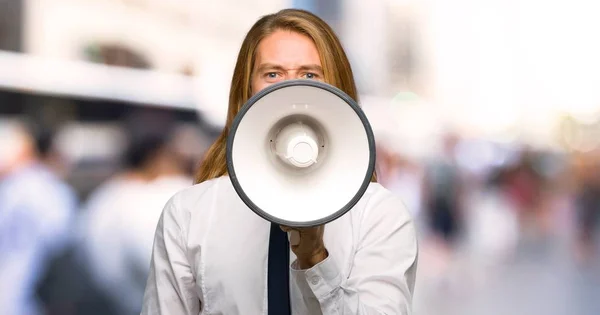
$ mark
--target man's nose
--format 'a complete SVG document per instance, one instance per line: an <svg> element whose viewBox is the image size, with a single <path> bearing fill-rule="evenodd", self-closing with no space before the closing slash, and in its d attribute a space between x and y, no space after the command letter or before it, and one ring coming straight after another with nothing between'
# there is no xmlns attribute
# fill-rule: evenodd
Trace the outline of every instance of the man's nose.
<svg viewBox="0 0 600 315"><path fill-rule="evenodd" d="M286 78L287 80L292 79L296 79L298 75L298 71L294 70L288 70L286 73Z"/></svg>

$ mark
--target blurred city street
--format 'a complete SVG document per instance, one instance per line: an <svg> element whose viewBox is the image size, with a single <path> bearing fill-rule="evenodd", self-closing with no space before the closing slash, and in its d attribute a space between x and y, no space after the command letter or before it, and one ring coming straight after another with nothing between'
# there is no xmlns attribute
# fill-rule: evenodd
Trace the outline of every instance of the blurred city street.
<svg viewBox="0 0 600 315"><path fill-rule="evenodd" d="M557 314L597 314L600 309L598 297L600 293L600 265L581 267L571 258L572 254L564 240L548 239L535 241L525 242L519 246L514 257L504 263L486 267L473 261L468 261L469 252L456 253L456 256L462 256L454 261L448 273L442 276L444 280L431 276L432 264L433 260L423 254L417 292L415 314L429 315L438 314L456 314L467 315L476 314L497 315L514 314L518 315Z"/></svg>
<svg viewBox="0 0 600 315"><path fill-rule="evenodd" d="M243 37L259 17L286 8L306 9L325 19L337 33L346 51L356 80L360 104L370 123L376 138L378 182L402 198L417 224L420 250L414 306L414 315L600 315L600 45L598 41L600 2L583 0L424 0L255 0L184 1L158 0L0 0L0 315L132 315L140 312L157 221L167 200L175 193L191 185L207 150L224 128L233 70Z"/></svg>

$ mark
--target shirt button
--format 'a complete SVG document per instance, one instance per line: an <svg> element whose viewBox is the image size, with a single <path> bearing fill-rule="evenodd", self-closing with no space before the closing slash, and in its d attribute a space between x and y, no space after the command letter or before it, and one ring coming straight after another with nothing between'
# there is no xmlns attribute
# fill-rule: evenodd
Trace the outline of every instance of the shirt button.
<svg viewBox="0 0 600 315"><path fill-rule="evenodd" d="M317 285L319 283L320 279L318 276L313 276L310 280L313 285Z"/></svg>

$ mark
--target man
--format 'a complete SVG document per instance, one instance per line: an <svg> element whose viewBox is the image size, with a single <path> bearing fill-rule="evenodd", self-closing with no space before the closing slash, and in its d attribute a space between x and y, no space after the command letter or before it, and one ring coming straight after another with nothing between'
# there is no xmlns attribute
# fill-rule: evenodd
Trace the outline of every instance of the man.
<svg viewBox="0 0 600 315"><path fill-rule="evenodd" d="M172 144L174 133L168 128L155 128L151 131L133 132L126 156L127 168L113 176L94 191L84 205L80 221L79 250L91 276L94 285L110 299L116 309L114 314L139 314L152 250L154 232L164 205L174 193L190 186L192 179L185 174L184 164ZM144 122L143 116L138 119Z"/></svg>
<svg viewBox="0 0 600 315"><path fill-rule="evenodd" d="M326 23L309 12L298 10L284 10L260 19L250 30L242 44L233 75L226 127L207 153L196 179L198 184L175 195L165 207L157 228L151 267L146 289L142 314L209 314L397 314L410 314L417 259L417 242L413 223L403 203L380 185L373 182L359 203L344 216L324 226L301 230L299 244L285 247L271 247L274 243L285 244L288 235L279 228L260 218L247 208L236 194L226 173L225 144L232 121L241 107L250 97L271 84L290 79L318 80L334 85L356 99L357 93L349 62L336 35ZM277 262L270 258L291 255L289 264L283 259ZM274 270L284 271L277 275Z"/></svg>
<svg viewBox="0 0 600 315"><path fill-rule="evenodd" d="M62 252L70 242L71 223L77 207L77 197L73 190L59 178L49 164L52 151L52 134L40 129L41 132L33 132L34 128L28 128L22 123L3 123L0 141L11 143L6 148L11 157L4 159L0 165L0 239L0 314L13 315L31 315L44 313L35 297L36 286L47 267L47 263Z"/></svg>

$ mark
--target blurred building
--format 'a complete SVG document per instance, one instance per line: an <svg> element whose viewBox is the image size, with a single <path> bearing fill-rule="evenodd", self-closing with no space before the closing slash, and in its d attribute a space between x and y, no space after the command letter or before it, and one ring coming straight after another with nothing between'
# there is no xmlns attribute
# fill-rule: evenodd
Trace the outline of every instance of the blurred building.
<svg viewBox="0 0 600 315"><path fill-rule="evenodd" d="M0 3L0 50L19 52L22 51L22 46L23 36L22 31L24 26L22 17L23 13L23 5L22 1L2 0Z"/></svg>

